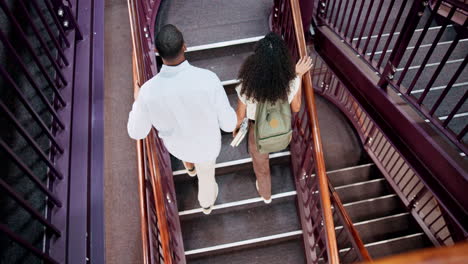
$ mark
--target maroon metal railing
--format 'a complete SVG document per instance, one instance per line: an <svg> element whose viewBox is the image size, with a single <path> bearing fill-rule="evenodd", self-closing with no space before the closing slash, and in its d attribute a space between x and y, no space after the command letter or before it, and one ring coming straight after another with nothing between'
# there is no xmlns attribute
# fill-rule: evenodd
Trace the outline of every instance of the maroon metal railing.
<svg viewBox="0 0 468 264"><path fill-rule="evenodd" d="M147 139L137 141L137 151L138 155L141 223L144 263L152 264L165 263L186 263L181 230L175 194L170 155L161 140L157 135L157 131L153 129ZM144 1L128 0L130 21L132 32L133 51L134 89L136 93L142 84L158 73L155 62L154 45L154 26L157 13L161 1Z"/></svg>
<svg viewBox="0 0 468 264"><path fill-rule="evenodd" d="M459 128L456 124L456 117L463 114L465 104L468 97L468 91L456 91L458 86L457 80L461 80L466 73L465 68L468 61L468 53L462 41L467 40L468 12L468 6L464 1L446 0L431 1L431 9L427 0L417 0L413 1L403 0L378 1L356 0L319 0L319 7L316 11L317 23L328 27L334 32L366 62L378 75L380 79L379 86L385 88L389 85L394 89L435 127L441 132L466 155L468 151L467 138L468 124ZM431 92L438 97L434 100L427 97ZM447 18L442 20L439 14L443 14ZM440 81L448 76L447 82Z"/></svg>
<svg viewBox="0 0 468 264"><path fill-rule="evenodd" d="M460 241L468 238L468 232L463 226L461 220L447 213L440 201L433 193L430 188L414 168L411 162L405 158L391 140L364 109L348 89L321 58L316 54L314 54L315 68L314 89L337 106L348 118L356 129L365 148L369 154L408 209L435 245L451 245L456 241Z"/></svg>
<svg viewBox="0 0 468 264"><path fill-rule="evenodd" d="M0 180L0 188L3 202L8 200L16 202L10 212L3 212L0 228L3 237L22 247L27 254L33 255L45 263L59 263L63 261L60 250L53 251L66 243L67 231L60 223L67 219L61 218L61 214L66 214L67 196L59 191L67 182L69 160L70 118L73 75L70 65L74 60L74 43L82 38L73 13L76 12L76 1L63 2L56 0L24 0L12 1L0 0L0 14L3 23L0 32L1 53L0 77L2 96L0 100L0 114L3 120L0 144L4 174ZM43 231L41 235L45 243L38 247L36 242L16 228L14 223L8 220L10 216L23 210L28 213L29 222L38 221ZM23 185L33 184L31 192L41 193L38 201L33 201L16 182L21 181ZM19 173L13 178L8 174L15 165ZM16 143L25 141L26 146L20 149ZM33 156L38 158L34 165L28 159ZM38 166L43 166L44 170L37 170ZM18 136L13 141L11 134ZM21 176L25 176L25 180L20 180ZM7 246L5 253L9 255ZM18 110L25 109L25 113ZM27 148L32 150L32 155Z"/></svg>
<svg viewBox="0 0 468 264"><path fill-rule="evenodd" d="M292 170L295 177L301 223L304 234L304 244L308 263L317 263L321 262L330 263L346 263L371 259L351 221L343 207L338 196L330 186L326 175L316 108L313 94L311 75L305 75L303 79L303 102L301 111L294 116L293 123L293 137L291 143L291 160ZM272 15L272 29L283 37L291 52L293 59L298 60L301 56L306 56L307 52L298 0L275 0ZM348 247L338 252L338 241ZM335 235L335 223L341 226L339 233Z"/></svg>

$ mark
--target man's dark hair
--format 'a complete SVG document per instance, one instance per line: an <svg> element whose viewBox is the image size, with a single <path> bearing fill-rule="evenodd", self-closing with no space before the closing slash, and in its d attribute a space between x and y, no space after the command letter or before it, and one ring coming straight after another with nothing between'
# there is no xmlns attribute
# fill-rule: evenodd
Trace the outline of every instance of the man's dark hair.
<svg viewBox="0 0 468 264"><path fill-rule="evenodd" d="M182 52L182 48L184 43L183 35L175 26L171 24L167 24L162 27L158 33L156 37L156 48L160 56L164 59L171 60L176 58Z"/></svg>
<svg viewBox="0 0 468 264"><path fill-rule="evenodd" d="M254 54L250 55L245 61L241 67L238 77L242 84L240 93L248 98L260 103L269 102L276 102L279 100L283 100L287 101L290 81L295 78L295 68L289 51L281 37L274 33L269 33L257 43Z"/></svg>

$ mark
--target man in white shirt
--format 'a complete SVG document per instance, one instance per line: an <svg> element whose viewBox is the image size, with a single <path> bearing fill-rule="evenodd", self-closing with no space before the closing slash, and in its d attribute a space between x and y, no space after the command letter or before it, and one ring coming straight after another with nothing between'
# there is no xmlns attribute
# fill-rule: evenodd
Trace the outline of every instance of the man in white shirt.
<svg viewBox="0 0 468 264"><path fill-rule="evenodd" d="M186 49L182 33L174 26L169 24L162 27L156 38L156 48L164 63L159 73L142 86L130 113L127 127L130 137L136 139L142 139L146 137L153 126L157 129L166 147L172 155L183 161L189 175L193 176L198 175L199 192L197 197L205 215L210 213L217 197L218 191L218 186L215 179L215 162L221 148L221 136L220 129L229 132L233 131L237 123L236 115L229 102L224 89L216 74L208 70L192 66L186 61L184 53Z"/></svg>

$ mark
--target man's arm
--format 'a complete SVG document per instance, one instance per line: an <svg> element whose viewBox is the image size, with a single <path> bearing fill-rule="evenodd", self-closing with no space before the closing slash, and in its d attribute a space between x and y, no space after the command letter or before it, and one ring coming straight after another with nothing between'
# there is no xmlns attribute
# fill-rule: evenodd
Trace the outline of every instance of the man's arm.
<svg viewBox="0 0 468 264"><path fill-rule="evenodd" d="M217 77L217 83L215 91L215 107L218 117L218 121L221 129L227 132L231 132L235 129L237 121L236 113L230 104L224 88Z"/></svg>
<svg viewBox="0 0 468 264"><path fill-rule="evenodd" d="M149 133L152 127L151 121L150 120L148 111L141 98L137 98L133 104L131 112L129 113L129 117L127 127L128 133L130 137L137 140L145 138Z"/></svg>

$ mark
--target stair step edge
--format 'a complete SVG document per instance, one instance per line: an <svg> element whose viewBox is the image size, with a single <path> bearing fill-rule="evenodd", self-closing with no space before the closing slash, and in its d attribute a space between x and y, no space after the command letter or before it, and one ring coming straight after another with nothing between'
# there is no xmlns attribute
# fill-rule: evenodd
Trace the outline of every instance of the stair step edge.
<svg viewBox="0 0 468 264"><path fill-rule="evenodd" d="M366 248L369 247L383 244L407 239L420 236L424 236L425 234L421 232L420 233L416 233L399 237L394 238L385 240L378 241L370 243L364 245ZM340 249L339 252L342 253L350 250L350 248L343 248L345 249Z"/></svg>
<svg viewBox="0 0 468 264"><path fill-rule="evenodd" d="M402 213L386 216L368 220L353 223L354 226L366 225L367 224L376 222L380 221L384 221L389 219L396 218L404 216L410 216L410 213L406 212L405 212L403 213ZM338 230L343 228L343 226L339 226L335 227L335 230Z"/></svg>
<svg viewBox="0 0 468 264"><path fill-rule="evenodd" d="M364 181L358 182L350 184L342 185L333 188L336 190L339 190L356 186L368 184L378 182L386 182L386 179L384 178L377 178L379 179L375 179Z"/></svg>
<svg viewBox="0 0 468 264"><path fill-rule="evenodd" d="M216 205L214 205L213 210L215 210L231 208L239 207L245 205L259 203L263 203L263 199L260 197L254 197L256 198L252 198L238 201L225 203ZM296 196L298 192L294 191L288 191L290 192L285 192L277 194L272 195L272 199L275 200L283 198L292 197ZM196 209L192 209L179 212L179 216L184 216L196 214L201 214L202 212L202 208L194 208Z"/></svg>
<svg viewBox="0 0 468 264"><path fill-rule="evenodd" d="M398 197L397 196L396 194L388 194L390 195L386 195L374 198L366 199L358 201L347 203L343 204L344 207L351 206L357 204L363 203L370 202L378 200L380 200L394 197Z"/></svg>
<svg viewBox="0 0 468 264"><path fill-rule="evenodd" d="M302 229L294 231L278 234L267 236L251 239L235 242L229 243L208 247L197 249L185 251L185 255L188 257L193 257L209 253L216 253L220 251L229 250L233 250L246 247L250 247L261 244L266 243L270 243L300 237L303 233Z"/></svg>
<svg viewBox="0 0 468 264"><path fill-rule="evenodd" d="M247 158L230 161L218 163L215 166L215 168L221 168L234 166L248 163L252 162L252 159L253 158L249 157ZM280 158L281 157L290 156L290 151L285 151L283 152L273 153L269 155L270 159ZM182 170L173 171L173 176L182 175L186 174L186 170L182 168Z"/></svg>

